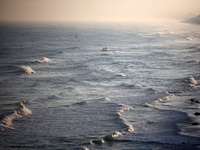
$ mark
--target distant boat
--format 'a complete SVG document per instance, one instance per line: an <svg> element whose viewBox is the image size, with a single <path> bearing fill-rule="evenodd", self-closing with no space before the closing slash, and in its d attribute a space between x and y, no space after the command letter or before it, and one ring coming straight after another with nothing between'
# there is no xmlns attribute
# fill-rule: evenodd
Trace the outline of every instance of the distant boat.
<svg viewBox="0 0 200 150"><path fill-rule="evenodd" d="M78 37L78 35L74 36L77 37Z"/></svg>
<svg viewBox="0 0 200 150"><path fill-rule="evenodd" d="M108 50L107 47L105 47L101 50L103 51L107 51Z"/></svg>

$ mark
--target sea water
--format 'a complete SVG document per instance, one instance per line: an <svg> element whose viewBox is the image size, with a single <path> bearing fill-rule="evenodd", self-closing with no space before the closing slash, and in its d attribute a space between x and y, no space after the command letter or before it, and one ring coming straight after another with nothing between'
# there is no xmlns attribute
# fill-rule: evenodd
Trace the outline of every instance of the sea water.
<svg viewBox="0 0 200 150"><path fill-rule="evenodd" d="M79 150L83 149L87 150L100 149L104 150L163 149L200 149L200 121L199 117L200 109L200 58L200 26L178 22L176 23L155 24L149 23L116 24L104 23L1 23L0 30L0 149L27 149L44 149L53 150L60 149Z"/></svg>

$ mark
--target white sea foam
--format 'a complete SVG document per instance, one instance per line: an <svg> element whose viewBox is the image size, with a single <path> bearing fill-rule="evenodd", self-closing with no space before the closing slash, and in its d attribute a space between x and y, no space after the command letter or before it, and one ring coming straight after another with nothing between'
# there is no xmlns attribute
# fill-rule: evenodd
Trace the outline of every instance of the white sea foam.
<svg viewBox="0 0 200 150"><path fill-rule="evenodd" d="M116 138L123 135L122 131L118 131L116 132L115 132L104 137L104 140L109 142L110 141L114 141L115 139Z"/></svg>
<svg viewBox="0 0 200 150"><path fill-rule="evenodd" d="M105 98L98 99L101 101L112 101L110 99L105 97Z"/></svg>
<svg viewBox="0 0 200 150"><path fill-rule="evenodd" d="M118 140L117 139L117 138L124 135L128 132L133 132L134 130L132 126L132 125L125 123L123 123L127 126L127 130L123 130L117 131L104 137L103 140L103 144L104 142L105 141L110 142Z"/></svg>
<svg viewBox="0 0 200 150"><path fill-rule="evenodd" d="M100 140L90 140L90 142L89 143L93 145L96 144L103 144L105 141L102 139L98 139Z"/></svg>
<svg viewBox="0 0 200 150"><path fill-rule="evenodd" d="M15 119L25 116L32 114L32 111L26 108L23 104L23 102L20 102L19 106L11 113L7 115L1 120L0 125L0 131L6 131L4 130L15 129L11 126L13 125L12 121Z"/></svg>
<svg viewBox="0 0 200 150"><path fill-rule="evenodd" d="M128 128L128 132L133 132L134 130L133 126L129 124L126 123L126 124Z"/></svg>
<svg viewBox="0 0 200 150"><path fill-rule="evenodd" d="M118 104L118 105L120 108L119 112L121 113L125 113L123 112L134 109L130 106L122 104Z"/></svg>
<svg viewBox="0 0 200 150"><path fill-rule="evenodd" d="M134 87L142 87L142 85L138 84L134 84Z"/></svg>
<svg viewBox="0 0 200 150"><path fill-rule="evenodd" d="M154 107L155 102L156 103L163 102L172 97L174 97L174 95L169 93L170 92L165 91L165 92L155 90L157 91L155 93L159 95L157 96L160 96L151 103L147 103L147 102L142 106L145 107Z"/></svg>
<svg viewBox="0 0 200 150"><path fill-rule="evenodd" d="M169 94L167 91L162 93L166 95L162 97L155 100L154 103L156 103L164 101L170 98L174 97L174 95L173 94Z"/></svg>
<svg viewBox="0 0 200 150"><path fill-rule="evenodd" d="M117 112L116 113L118 120L119 118L118 122L121 122L122 125L125 129L117 131L111 134L109 134L102 138L102 139L90 141L90 144L94 145L95 144L102 144L106 142L110 142L117 141L117 138L121 136L125 135L129 132L133 132L134 130L132 126L133 125L128 124L128 121L124 118L122 116L122 112L123 114L125 110L126 111L133 109L131 106L126 105L122 104L118 104L118 108L119 108Z"/></svg>
<svg viewBox="0 0 200 150"><path fill-rule="evenodd" d="M192 40L192 38L190 37L185 38L188 40Z"/></svg>
<svg viewBox="0 0 200 150"><path fill-rule="evenodd" d="M115 74L115 76L124 77L126 77L126 75L122 73L117 73L119 74Z"/></svg>
<svg viewBox="0 0 200 150"><path fill-rule="evenodd" d="M37 59L30 61L32 62L35 63L33 62L44 63L52 61L48 58L44 57L41 59Z"/></svg>
<svg viewBox="0 0 200 150"><path fill-rule="evenodd" d="M19 69L20 72L25 72L29 74L36 73L31 67L27 66L21 66Z"/></svg>
<svg viewBox="0 0 200 150"><path fill-rule="evenodd" d="M118 112L116 113L120 116L119 117L122 121L125 126L126 124L126 129L122 132L123 134L127 132L133 132L134 130L132 126L133 125L128 124L127 120L124 118L123 118L121 114L125 112L126 111L128 111L134 109L130 106L122 104L118 104L118 105L120 108Z"/></svg>
<svg viewBox="0 0 200 150"><path fill-rule="evenodd" d="M145 102L144 107L152 107L154 106L148 103L146 103Z"/></svg>
<svg viewBox="0 0 200 150"><path fill-rule="evenodd" d="M198 83L192 75L191 77L190 75L189 80L186 80L189 84L192 88L193 87L197 85Z"/></svg>

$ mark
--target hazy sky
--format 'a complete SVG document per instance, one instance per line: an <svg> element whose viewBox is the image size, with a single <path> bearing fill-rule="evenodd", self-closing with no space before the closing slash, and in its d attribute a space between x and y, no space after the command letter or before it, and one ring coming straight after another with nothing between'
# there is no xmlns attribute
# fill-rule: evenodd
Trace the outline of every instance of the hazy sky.
<svg viewBox="0 0 200 150"><path fill-rule="evenodd" d="M160 19L184 19L188 17L193 17L200 14L200 0L0 0L0 20L11 20L34 21L135 21L139 20Z"/></svg>

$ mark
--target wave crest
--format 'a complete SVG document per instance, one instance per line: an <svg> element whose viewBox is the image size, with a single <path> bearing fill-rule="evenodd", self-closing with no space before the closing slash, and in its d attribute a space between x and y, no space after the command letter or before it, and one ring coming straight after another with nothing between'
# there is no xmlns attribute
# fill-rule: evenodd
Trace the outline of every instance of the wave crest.
<svg viewBox="0 0 200 150"><path fill-rule="evenodd" d="M117 114L119 117L119 118L122 122L122 123L125 127L125 129L121 131L117 131L120 133L117 133L118 136L126 134L128 132L133 132L134 130L133 126L127 123L129 122L124 118L122 117L122 113L126 112L124 111L129 111L133 109L131 106L126 105L122 104L118 104L119 109L120 108L117 113ZM115 137L117 137L115 133L114 136Z"/></svg>
<svg viewBox="0 0 200 150"><path fill-rule="evenodd" d="M36 59L31 61L32 63L36 63L34 62L39 63L46 63L52 61L48 58L44 57L41 59Z"/></svg>
<svg viewBox="0 0 200 150"><path fill-rule="evenodd" d="M32 114L32 111L27 108L23 105L23 102L20 102L17 108L11 113L7 115L1 120L0 125L0 131L6 131L4 130L15 129L12 127L13 125L12 121L15 119L20 118L24 116L28 116L28 115Z"/></svg>
<svg viewBox="0 0 200 150"><path fill-rule="evenodd" d="M29 74L36 73L31 67L27 66L21 66L18 71L21 72L25 72Z"/></svg>
<svg viewBox="0 0 200 150"><path fill-rule="evenodd" d="M124 77L126 77L126 75L122 73L117 73L119 74L115 74L115 76Z"/></svg>
<svg viewBox="0 0 200 150"><path fill-rule="evenodd" d="M116 138L123 135L122 131L116 131L118 132L114 132L113 134L108 135L103 138L105 141L114 141L115 139Z"/></svg>
<svg viewBox="0 0 200 150"><path fill-rule="evenodd" d="M193 87L197 85L198 84L197 80L194 80L196 79L192 76L190 76L189 79L186 80L186 82L188 82L191 87Z"/></svg>
<svg viewBox="0 0 200 150"><path fill-rule="evenodd" d="M105 98L98 99L101 101L112 101L108 98L104 97Z"/></svg>

